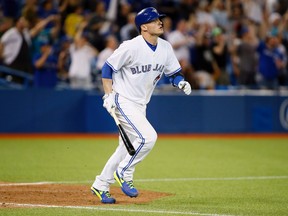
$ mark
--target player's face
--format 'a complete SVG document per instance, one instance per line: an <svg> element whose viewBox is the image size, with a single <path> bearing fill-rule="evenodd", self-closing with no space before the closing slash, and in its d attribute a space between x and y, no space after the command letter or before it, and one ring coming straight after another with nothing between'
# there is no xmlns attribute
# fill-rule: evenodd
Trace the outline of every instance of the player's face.
<svg viewBox="0 0 288 216"><path fill-rule="evenodd" d="M149 23L145 24L147 28L147 32L152 35L156 35L159 36L163 34L164 33L163 24L162 22L159 18Z"/></svg>

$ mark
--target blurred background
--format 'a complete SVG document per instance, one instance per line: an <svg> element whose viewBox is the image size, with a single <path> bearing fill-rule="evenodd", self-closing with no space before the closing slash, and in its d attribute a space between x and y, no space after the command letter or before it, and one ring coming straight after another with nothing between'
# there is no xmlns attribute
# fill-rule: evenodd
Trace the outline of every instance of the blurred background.
<svg viewBox="0 0 288 216"><path fill-rule="evenodd" d="M0 0L0 118L0 133L52 132L57 133L115 133L116 129L112 120L102 107L101 69L105 61L122 42L138 35L134 22L135 15L143 8L153 6L160 12L168 15L162 21L166 32L162 37L170 42L182 67L185 78L192 85L193 91L192 96L186 97L169 84L168 78L164 77L159 81L149 106L147 115L151 122L160 133L286 133L288 129L288 86L287 63L288 29L288 0L164 0L160 1L128 0ZM184 122L178 119L189 119Z"/></svg>

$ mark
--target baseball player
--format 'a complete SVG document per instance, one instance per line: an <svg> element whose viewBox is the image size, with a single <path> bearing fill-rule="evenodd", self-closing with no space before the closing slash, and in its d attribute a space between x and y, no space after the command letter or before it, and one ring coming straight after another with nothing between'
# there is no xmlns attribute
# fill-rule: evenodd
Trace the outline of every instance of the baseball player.
<svg viewBox="0 0 288 216"><path fill-rule="evenodd" d="M103 105L109 113L115 112L119 120L129 137L136 151L135 155L129 156L121 138L119 136L119 145L115 151L107 162L100 175L97 176L90 190L100 198L101 202L111 204L116 202L109 192L109 186L117 180L124 194L130 197L138 197L138 190L134 187L133 180L133 174L135 170L135 166L147 156L153 147L157 139L157 133L149 122L146 117L146 107L151 97L153 91L157 83L163 74L169 78L172 85L181 89L188 95L191 93L191 85L182 77L180 64L174 54L172 46L166 41L158 37L163 34L163 24L161 18L166 15L160 14L154 7L149 7L140 11L135 18L135 22L140 34L133 39L123 42L106 61L102 69L102 81L105 94L103 97Z"/></svg>

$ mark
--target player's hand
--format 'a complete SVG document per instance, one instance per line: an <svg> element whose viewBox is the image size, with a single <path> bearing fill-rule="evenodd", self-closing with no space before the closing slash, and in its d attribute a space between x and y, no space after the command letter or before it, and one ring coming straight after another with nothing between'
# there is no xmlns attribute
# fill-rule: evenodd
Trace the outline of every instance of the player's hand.
<svg viewBox="0 0 288 216"><path fill-rule="evenodd" d="M190 94L192 90L191 91L191 86L188 82L183 80L184 81L180 81L178 85L178 88L182 90L183 90L183 92L187 95L189 95Z"/></svg>
<svg viewBox="0 0 288 216"><path fill-rule="evenodd" d="M108 93L110 94L106 94L102 97L103 101L103 107L106 108L107 111L111 114L111 113L115 108L116 107L115 102L115 93Z"/></svg>

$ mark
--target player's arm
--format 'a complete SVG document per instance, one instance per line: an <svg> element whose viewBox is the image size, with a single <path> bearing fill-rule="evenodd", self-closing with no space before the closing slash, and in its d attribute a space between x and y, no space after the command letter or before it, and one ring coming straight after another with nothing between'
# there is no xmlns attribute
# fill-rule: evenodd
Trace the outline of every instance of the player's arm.
<svg viewBox="0 0 288 216"><path fill-rule="evenodd" d="M104 92L105 94L109 94L112 93L112 77L113 69L105 62L104 66L102 68L102 81Z"/></svg>
<svg viewBox="0 0 288 216"><path fill-rule="evenodd" d="M169 80L172 85L179 88L179 89L183 90L186 95L189 95L191 92L191 85L186 81L185 81L183 76L181 72L176 72L178 73L175 73L170 76L169 75Z"/></svg>
<svg viewBox="0 0 288 216"><path fill-rule="evenodd" d="M113 93L112 84L112 77L113 69L105 62L104 66L102 68L102 81L104 92L105 93L102 99L103 99L103 107L105 107L108 112L111 113L115 108L115 94Z"/></svg>

